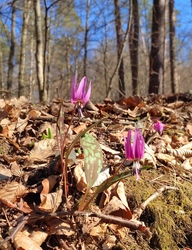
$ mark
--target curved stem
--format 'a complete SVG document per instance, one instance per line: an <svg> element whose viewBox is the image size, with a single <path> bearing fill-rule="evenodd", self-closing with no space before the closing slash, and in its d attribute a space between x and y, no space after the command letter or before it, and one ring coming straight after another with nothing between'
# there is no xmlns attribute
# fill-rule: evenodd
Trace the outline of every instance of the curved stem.
<svg viewBox="0 0 192 250"><path fill-rule="evenodd" d="M107 185L114 177L116 174L117 176L117 174L123 165L126 160L126 157L121 163L112 176L108 179L107 180L107 181L102 184L99 189L96 190L95 192L90 199L86 204L81 211L84 211L89 205L91 203L98 193L100 193L100 191L98 190L101 190L103 186L103 185Z"/></svg>

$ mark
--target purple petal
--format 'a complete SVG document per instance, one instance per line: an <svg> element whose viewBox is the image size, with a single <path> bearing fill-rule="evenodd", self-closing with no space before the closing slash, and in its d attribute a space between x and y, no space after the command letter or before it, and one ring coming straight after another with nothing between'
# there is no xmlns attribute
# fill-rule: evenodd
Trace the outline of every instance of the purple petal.
<svg viewBox="0 0 192 250"><path fill-rule="evenodd" d="M74 105L75 99L76 88L77 76L74 76L72 83L71 94L71 103L73 103Z"/></svg>
<svg viewBox="0 0 192 250"><path fill-rule="evenodd" d="M87 103L90 98L91 92L91 83L90 81L89 86L87 92L83 98L84 105Z"/></svg>
<svg viewBox="0 0 192 250"><path fill-rule="evenodd" d="M130 130L129 129L127 137L128 138L124 137L124 145L125 149L126 157L128 160L132 160L134 159L133 150L132 144L131 141L132 131Z"/></svg>
<svg viewBox="0 0 192 250"><path fill-rule="evenodd" d="M161 136L163 131L164 127L164 124L162 122L158 121L154 124L154 128Z"/></svg>
<svg viewBox="0 0 192 250"><path fill-rule="evenodd" d="M133 147L134 155L135 159L139 159L143 158L144 154L144 150L145 144L144 139L139 129L137 129L135 130L134 139Z"/></svg>
<svg viewBox="0 0 192 250"><path fill-rule="evenodd" d="M86 77L83 77L78 86L75 93L75 99L78 100L82 101L84 96L86 92L86 85L87 81Z"/></svg>

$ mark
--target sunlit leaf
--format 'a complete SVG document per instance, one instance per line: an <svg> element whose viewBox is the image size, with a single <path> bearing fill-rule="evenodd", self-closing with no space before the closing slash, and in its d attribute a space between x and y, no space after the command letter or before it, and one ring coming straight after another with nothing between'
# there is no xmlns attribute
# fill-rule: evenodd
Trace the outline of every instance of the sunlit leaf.
<svg viewBox="0 0 192 250"><path fill-rule="evenodd" d="M103 155L102 150L99 143L97 141L93 136L87 133L80 139L80 143L83 149L84 153L84 166L85 174L88 186L91 187L92 187L94 183L97 179L102 168L103 159Z"/></svg>

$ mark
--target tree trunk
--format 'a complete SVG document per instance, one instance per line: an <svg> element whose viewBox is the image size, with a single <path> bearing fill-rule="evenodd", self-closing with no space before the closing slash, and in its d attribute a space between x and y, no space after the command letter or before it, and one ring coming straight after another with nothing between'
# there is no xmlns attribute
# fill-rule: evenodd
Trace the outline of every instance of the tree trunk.
<svg viewBox="0 0 192 250"><path fill-rule="evenodd" d="M115 8L114 10L115 14L115 25L116 29L117 45L117 58L118 62L120 59L120 65L118 70L119 82L119 98L125 96L125 89L124 72L124 62L122 56L121 58L121 53L123 46L123 37L121 25L120 7L120 5L119 0L114 0L114 4Z"/></svg>
<svg viewBox="0 0 192 250"><path fill-rule="evenodd" d="M10 90L11 90L13 81L13 72L14 66L13 62L15 51L15 20L16 16L15 13L16 9L15 4L16 1L13 1L12 6L12 16L11 33L11 43L9 56L8 63L8 68L7 85L7 89Z"/></svg>
<svg viewBox="0 0 192 250"><path fill-rule="evenodd" d="M0 52L0 88L1 90L5 90L4 75L3 60L2 45L0 40L0 47L1 45Z"/></svg>
<svg viewBox="0 0 192 250"><path fill-rule="evenodd" d="M27 29L29 18L29 7L30 1L28 0L24 0L23 20L22 33L21 47L20 56L19 73L18 79L19 85L19 89L18 96L24 95L26 96L28 92L27 89L27 87L25 81L25 52L26 48L27 34Z"/></svg>
<svg viewBox="0 0 192 250"><path fill-rule="evenodd" d="M89 24L89 20L90 4L90 0L87 0L86 9L86 17L85 30L84 45L84 58L83 60L84 64L83 66L84 68L83 73L84 71L84 76L86 76L87 72L86 67L87 69L87 52L88 40Z"/></svg>
<svg viewBox="0 0 192 250"><path fill-rule="evenodd" d="M176 22L174 7L174 0L169 0L169 32L170 40L169 38L170 44L170 61L171 85L172 93L176 93L179 92L178 78L177 74L176 59L176 49L175 32L175 20Z"/></svg>
<svg viewBox="0 0 192 250"><path fill-rule="evenodd" d="M47 99L47 93L46 88L44 82L44 76L43 72L44 68L43 51L43 44L42 31L41 12L40 0L34 0L35 21L36 39L36 55L35 53L36 61L37 79L38 83L39 93L39 97L40 101L46 101Z"/></svg>
<svg viewBox="0 0 192 250"><path fill-rule="evenodd" d="M151 45L150 61L149 82L149 94L153 93L157 94L159 93L159 89L162 79L162 74L164 65L163 64L163 31L165 11L165 0L153 0L153 11L152 24Z"/></svg>
<svg viewBox="0 0 192 250"><path fill-rule="evenodd" d="M30 66L29 81L30 85L29 96L30 101L34 101L34 81L35 83L34 76L35 63L34 52L34 37L32 34L30 37Z"/></svg>
<svg viewBox="0 0 192 250"><path fill-rule="evenodd" d="M130 0L130 10L132 13L130 33L129 34L129 42L130 58L131 64L132 82L132 94L134 95L138 94L138 54L139 36L139 18L138 5L138 1L136 0Z"/></svg>

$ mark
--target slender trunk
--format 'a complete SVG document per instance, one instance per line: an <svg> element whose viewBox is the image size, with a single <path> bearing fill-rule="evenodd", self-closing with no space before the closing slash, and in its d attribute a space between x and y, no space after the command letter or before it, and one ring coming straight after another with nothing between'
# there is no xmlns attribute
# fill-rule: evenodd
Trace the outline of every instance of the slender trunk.
<svg viewBox="0 0 192 250"><path fill-rule="evenodd" d="M1 90L5 90L4 75L3 60L2 46L1 46L0 51L0 88ZM1 41L0 40L0 45L1 45Z"/></svg>
<svg viewBox="0 0 192 250"><path fill-rule="evenodd" d="M34 93L34 70L35 66L34 55L34 39L33 35L31 35L30 44L30 73L29 80L30 84L29 97L31 101L33 101Z"/></svg>
<svg viewBox="0 0 192 250"><path fill-rule="evenodd" d="M139 32L139 18L138 5L138 1L136 0L130 0L130 10L132 13L131 26L129 36L129 42L130 58L131 64L132 82L132 94L134 95L138 94L138 58Z"/></svg>
<svg viewBox="0 0 192 250"><path fill-rule="evenodd" d="M107 97L110 97L112 92L112 88L113 80L115 76L117 71L118 71L120 66L121 60L123 56L124 51L126 42L127 42L129 33L130 31L130 21L132 17L131 18L131 14L130 13L129 18L126 31L124 37L124 39L122 44L122 48L121 48L119 60L118 60L114 70L110 78L109 77L109 82L107 92Z"/></svg>
<svg viewBox="0 0 192 250"><path fill-rule="evenodd" d="M25 95L27 95L27 90L25 80L25 53L26 49L27 33L27 29L29 18L29 7L30 1L28 0L24 0L23 20L22 33L21 45L20 58L19 70L19 74L18 78L19 86L18 96Z"/></svg>
<svg viewBox="0 0 192 250"><path fill-rule="evenodd" d="M44 69L43 50L43 44L42 31L41 12L40 0L34 0L35 21L36 39L36 55L35 53L36 61L37 79L39 91L39 97L40 101L46 101L47 99L47 93L44 82L44 73L43 75Z"/></svg>
<svg viewBox="0 0 192 250"><path fill-rule="evenodd" d="M72 88L71 87L71 77L70 79L71 73L71 64L70 60L71 50L71 41L70 37L67 37L66 40L66 56L67 72L67 81L68 89Z"/></svg>
<svg viewBox="0 0 192 250"><path fill-rule="evenodd" d="M165 11L164 26L163 37L164 35L163 40L163 62L164 68L163 66L162 81L162 87L160 93L165 94L165 89L167 78L167 49L168 45L167 38L167 23L168 15L167 0L164 1L166 1L165 4Z"/></svg>
<svg viewBox="0 0 192 250"><path fill-rule="evenodd" d="M87 69L86 65L87 67L87 54L88 40L89 24L89 20L90 4L90 0L87 0L86 9L86 19L85 30L84 45L84 60L83 58L84 66L84 76L86 76L87 72L86 67Z"/></svg>
<svg viewBox="0 0 192 250"><path fill-rule="evenodd" d="M15 3L17 1L13 1L12 6L12 16L11 33L11 43L9 56L8 63L8 68L7 85L7 89L10 90L11 90L13 81L13 72L14 66L13 62L15 51L15 23L16 13L15 15L16 10Z"/></svg>
<svg viewBox="0 0 192 250"><path fill-rule="evenodd" d="M125 89L124 72L124 63L123 59L121 55L121 53L123 46L123 34L121 24L120 6L119 0L114 0L114 4L115 8L114 10L115 16L115 25L116 29L117 47L117 61L120 61L119 70L118 68L119 86L119 98L125 96Z"/></svg>
<svg viewBox="0 0 192 250"><path fill-rule="evenodd" d="M46 80L47 92L47 97L49 101L51 96L50 89L50 81L51 69L50 64L51 66L51 50L50 35L50 31L49 34L47 42L48 43L47 46L47 76Z"/></svg>
<svg viewBox="0 0 192 250"><path fill-rule="evenodd" d="M153 93L158 94L160 85L161 85L163 68L164 67L163 62L163 26L164 22L165 6L165 0L153 0L153 13L152 24L151 45L150 61L149 82L149 94Z"/></svg>
<svg viewBox="0 0 192 250"><path fill-rule="evenodd" d="M169 38L170 44L170 62L171 80L171 85L172 93L176 93L179 92L178 78L177 74L176 59L176 49L175 32L175 22L176 20L174 8L174 0L169 0L169 30L170 40Z"/></svg>

